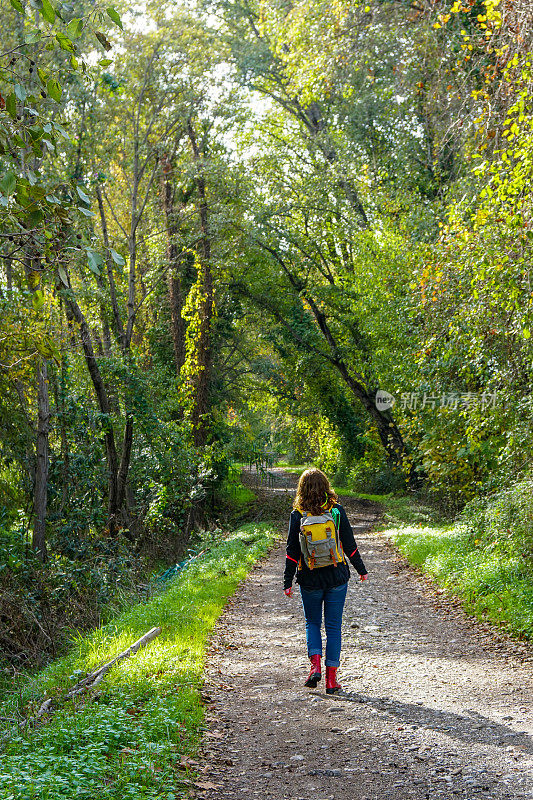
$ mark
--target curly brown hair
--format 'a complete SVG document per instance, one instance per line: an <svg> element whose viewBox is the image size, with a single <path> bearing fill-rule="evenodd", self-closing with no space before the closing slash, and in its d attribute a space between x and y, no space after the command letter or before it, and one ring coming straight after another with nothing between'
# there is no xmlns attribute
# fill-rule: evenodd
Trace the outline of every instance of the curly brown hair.
<svg viewBox="0 0 533 800"><path fill-rule="evenodd" d="M332 506L336 503L338 498L327 477L322 471L316 468L310 468L303 472L299 480L297 488L296 495L293 505L294 509L306 512L313 515L320 515L326 510L330 510Z"/></svg>

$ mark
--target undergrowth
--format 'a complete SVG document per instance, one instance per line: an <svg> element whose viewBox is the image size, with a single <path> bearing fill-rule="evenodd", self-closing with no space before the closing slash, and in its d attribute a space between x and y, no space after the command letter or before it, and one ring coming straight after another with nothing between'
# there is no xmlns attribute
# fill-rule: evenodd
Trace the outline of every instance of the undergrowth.
<svg viewBox="0 0 533 800"><path fill-rule="evenodd" d="M167 590L124 611L111 622L89 634L80 635L69 653L32 678L26 678L4 695L0 707L4 736L0 735L0 795L3 800L95 800L124 800L143 799L172 800L185 796L194 776L186 766L186 758L194 754L202 731L203 707L200 693L205 650L208 637L228 597L258 559L266 553L275 536L270 525L246 525L192 563L180 577L170 582ZM35 712L45 695L58 698L84 675L123 650L154 626L162 626L162 634L144 649L110 670L94 696L62 704L49 720L25 732L18 725L21 719Z"/></svg>
<svg viewBox="0 0 533 800"><path fill-rule="evenodd" d="M5 518L0 504L0 620L9 620L9 625L0 626L0 683L4 674L41 667L50 660L64 654L71 630L89 630L101 625L144 596L142 587L154 571L166 569L170 563L183 559L190 544L195 544L183 519L179 525L175 499L168 487L151 483L150 502L135 540L125 534L112 537L94 526L83 533L67 526L48 535L48 559L43 565L31 549L26 522L8 531L2 523ZM211 498L202 493L189 522L197 528L222 527L226 530L235 528L254 518L256 495L242 483L239 469L230 467L226 478Z"/></svg>

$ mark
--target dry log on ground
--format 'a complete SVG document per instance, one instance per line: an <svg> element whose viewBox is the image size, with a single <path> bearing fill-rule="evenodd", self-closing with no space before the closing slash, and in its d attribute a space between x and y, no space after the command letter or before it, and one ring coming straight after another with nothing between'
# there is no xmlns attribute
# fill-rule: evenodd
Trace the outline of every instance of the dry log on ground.
<svg viewBox="0 0 533 800"><path fill-rule="evenodd" d="M161 634L161 627L154 627L125 650L89 674L68 691L66 695L54 702L53 698L46 698L42 703L36 715L25 720L21 725L22 729L33 724L52 711L54 706L57 706L61 702L68 700L85 693L99 684L111 668L119 662L134 655L137 651L148 644Z"/></svg>
<svg viewBox="0 0 533 800"><path fill-rule="evenodd" d="M70 699L77 695L81 694L101 682L106 673L118 662L135 654L141 648L145 646L162 632L160 627L154 627L124 651L77 683L66 695L64 699Z"/></svg>

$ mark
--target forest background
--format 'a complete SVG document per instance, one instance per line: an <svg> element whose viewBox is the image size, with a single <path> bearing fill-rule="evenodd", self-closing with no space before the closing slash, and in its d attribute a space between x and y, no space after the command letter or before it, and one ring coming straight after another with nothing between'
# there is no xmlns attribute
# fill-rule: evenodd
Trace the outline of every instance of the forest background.
<svg viewBox="0 0 533 800"><path fill-rule="evenodd" d="M315 464L356 492L417 492L448 516L460 514L472 544L513 555L518 573L533 585L532 404L531 178L533 173L532 78L533 11L528 0L300 0L238 0L105 6L83 1L0 0L3 28L0 62L0 647L7 671L43 661L62 647L70 630L95 625L120 595L131 595L150 569L183 556L195 530L215 527L238 514L247 498L238 480L240 463L262 471L276 459Z"/></svg>

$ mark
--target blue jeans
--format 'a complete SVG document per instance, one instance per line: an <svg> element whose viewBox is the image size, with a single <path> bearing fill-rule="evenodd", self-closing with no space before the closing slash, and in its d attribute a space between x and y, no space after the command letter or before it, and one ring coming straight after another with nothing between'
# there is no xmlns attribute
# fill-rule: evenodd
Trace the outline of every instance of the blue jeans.
<svg viewBox="0 0 533 800"><path fill-rule="evenodd" d="M342 615L347 592L348 582L340 586L330 589L307 590L300 588L306 623L306 634L308 655L322 655L322 640L321 635L322 613L322 606L324 610L324 620L326 635L326 666L338 667L340 663Z"/></svg>

